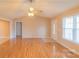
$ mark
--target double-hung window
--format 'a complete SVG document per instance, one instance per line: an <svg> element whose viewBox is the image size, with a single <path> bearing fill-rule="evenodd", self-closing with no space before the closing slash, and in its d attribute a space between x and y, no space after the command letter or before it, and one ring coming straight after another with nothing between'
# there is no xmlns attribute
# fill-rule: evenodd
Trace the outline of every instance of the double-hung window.
<svg viewBox="0 0 79 59"><path fill-rule="evenodd" d="M63 24L62 22L63 28L63 38L69 40L76 42L79 42L79 16L78 15L76 16L72 16L64 17L63 20Z"/></svg>
<svg viewBox="0 0 79 59"><path fill-rule="evenodd" d="M71 16L72 17L67 17L63 18L63 38L70 40L73 40L73 17Z"/></svg>

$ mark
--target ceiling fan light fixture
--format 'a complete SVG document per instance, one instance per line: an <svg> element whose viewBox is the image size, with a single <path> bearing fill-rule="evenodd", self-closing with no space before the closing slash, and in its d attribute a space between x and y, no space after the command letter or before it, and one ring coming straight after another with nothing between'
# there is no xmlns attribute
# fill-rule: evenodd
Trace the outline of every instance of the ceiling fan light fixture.
<svg viewBox="0 0 79 59"><path fill-rule="evenodd" d="M34 13L28 13L28 16L34 16Z"/></svg>
<svg viewBox="0 0 79 59"><path fill-rule="evenodd" d="M33 9L35 8L31 7L29 9L31 12L35 10Z"/></svg>

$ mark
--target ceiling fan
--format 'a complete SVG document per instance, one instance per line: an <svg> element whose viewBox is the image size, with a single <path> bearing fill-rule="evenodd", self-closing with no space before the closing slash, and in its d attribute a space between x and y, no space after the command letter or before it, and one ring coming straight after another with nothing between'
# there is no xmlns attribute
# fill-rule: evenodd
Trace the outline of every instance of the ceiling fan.
<svg viewBox="0 0 79 59"><path fill-rule="evenodd" d="M28 16L33 16L38 15L43 12L41 11L43 10L39 10L33 7L32 8L32 3L36 0L28 0L31 4L31 5L28 9Z"/></svg>

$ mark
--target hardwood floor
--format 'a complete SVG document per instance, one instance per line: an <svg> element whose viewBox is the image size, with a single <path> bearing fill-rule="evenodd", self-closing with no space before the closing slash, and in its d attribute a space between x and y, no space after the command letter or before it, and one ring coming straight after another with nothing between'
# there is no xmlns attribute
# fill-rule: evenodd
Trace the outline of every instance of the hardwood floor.
<svg viewBox="0 0 79 59"><path fill-rule="evenodd" d="M10 40L7 42L1 45L0 46L0 57L3 58L68 58L66 57L71 58L75 58L73 57L78 58L79 56L74 54L74 53L71 52L67 49L56 42L47 42L49 43L43 42L43 39L22 39L18 38L16 39Z"/></svg>

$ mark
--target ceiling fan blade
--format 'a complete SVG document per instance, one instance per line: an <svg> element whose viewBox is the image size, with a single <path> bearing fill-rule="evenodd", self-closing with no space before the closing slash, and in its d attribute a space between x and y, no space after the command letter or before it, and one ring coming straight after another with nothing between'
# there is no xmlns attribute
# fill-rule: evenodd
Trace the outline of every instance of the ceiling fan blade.
<svg viewBox="0 0 79 59"><path fill-rule="evenodd" d="M32 3L34 1L32 0L28 0Z"/></svg>
<svg viewBox="0 0 79 59"><path fill-rule="evenodd" d="M28 3L26 2L32 3L35 1L33 0L24 0L24 3Z"/></svg>

